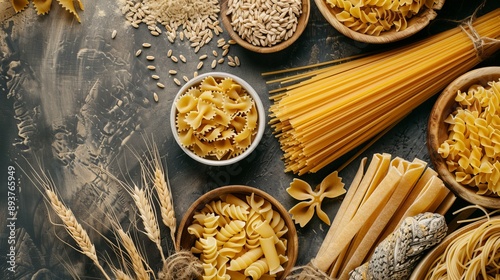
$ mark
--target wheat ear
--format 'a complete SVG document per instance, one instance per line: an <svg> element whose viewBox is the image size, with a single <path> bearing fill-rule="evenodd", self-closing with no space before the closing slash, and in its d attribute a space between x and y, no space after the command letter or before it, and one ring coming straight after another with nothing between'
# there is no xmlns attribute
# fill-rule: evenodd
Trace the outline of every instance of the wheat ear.
<svg viewBox="0 0 500 280"><path fill-rule="evenodd" d="M113 269L113 272L116 280L133 280L133 278L131 277L123 271L119 269ZM148 278L143 278L146 279Z"/></svg>
<svg viewBox="0 0 500 280"><path fill-rule="evenodd" d="M149 279L149 276L145 268L143 263L143 259L130 235L125 232L122 228L117 228L116 232L120 240L122 245L125 249L130 259L131 265L132 263L132 268L138 279Z"/></svg>
<svg viewBox="0 0 500 280"><path fill-rule="evenodd" d="M55 213L59 216L63 223L65 228L69 234L75 241L80 248L80 252L92 260L93 262L103 274L106 279L111 279L104 270L99 262L94 245L91 241L86 231L77 220L71 209L67 208L59 199L57 195L52 189L46 188L45 191L46 196L50 203L51 208L53 209Z"/></svg>
<svg viewBox="0 0 500 280"><path fill-rule="evenodd" d="M144 226L146 236L153 242L155 243L157 247L160 252L162 260L165 261L165 257L161 245L161 238L158 223L151 203L149 194L143 189L141 189L136 186L135 185L131 195L137 207Z"/></svg>
<svg viewBox="0 0 500 280"><path fill-rule="evenodd" d="M154 180L153 184L156 191L158 195L160 206L162 221L170 230L170 235L173 242L175 244L176 221L171 192L170 186L167 180L161 164L158 158L154 161Z"/></svg>

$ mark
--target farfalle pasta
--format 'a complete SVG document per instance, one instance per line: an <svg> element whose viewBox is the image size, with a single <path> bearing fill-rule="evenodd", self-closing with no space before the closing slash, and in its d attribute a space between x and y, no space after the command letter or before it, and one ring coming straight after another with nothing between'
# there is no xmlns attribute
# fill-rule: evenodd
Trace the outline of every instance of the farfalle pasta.
<svg viewBox="0 0 500 280"><path fill-rule="evenodd" d="M287 241L283 236L288 230L279 213L273 209L271 204L263 198L252 193L242 199L233 195L227 195L208 203L199 211L194 214L193 223L188 228L188 233L195 236L196 240L191 250L200 260L203 264L204 272L203 279L246 279L250 276L252 280L273 278L284 269L282 265L288 261L286 254L287 248ZM222 220L223 222L213 221Z"/></svg>
<svg viewBox="0 0 500 280"><path fill-rule="evenodd" d="M333 8L338 9L339 12L335 15L337 19L352 30L365 34L377 36L383 32L393 29L397 31L401 31L406 29L408 24L408 20L420 12L424 8L432 8L436 1L432 0L368 0L364 1L350 0L325 0L328 5Z"/></svg>
<svg viewBox="0 0 500 280"><path fill-rule="evenodd" d="M200 157L219 160L229 159L239 155L249 148L256 135L258 120L258 113L255 102L248 92L239 84L231 78L216 78L207 75L198 86L190 88L175 101L176 113L176 128L181 144Z"/></svg>
<svg viewBox="0 0 500 280"><path fill-rule="evenodd" d="M500 81L490 81L487 86L473 85L466 91L458 91L455 100L458 105L455 111L444 121L449 124L449 136L440 146L438 153L445 159L449 171L455 174L455 178L460 184L476 188L478 194L487 195L500 195L500 189L500 144Z"/></svg>

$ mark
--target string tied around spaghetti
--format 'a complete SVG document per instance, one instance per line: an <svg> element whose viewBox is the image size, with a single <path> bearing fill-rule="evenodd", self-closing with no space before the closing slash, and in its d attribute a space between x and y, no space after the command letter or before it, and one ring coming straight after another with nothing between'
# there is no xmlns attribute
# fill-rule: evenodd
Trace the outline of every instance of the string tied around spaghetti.
<svg viewBox="0 0 500 280"><path fill-rule="evenodd" d="M473 26L473 22L475 21L477 12L484 6L485 2L483 2L473 13L472 15L466 18L461 22L460 27L462 31L466 33L466 34L471 40L473 44L474 48L476 52L476 57L481 61L487 58L489 54L485 54L485 48L490 46L500 44L500 40L492 38L481 36Z"/></svg>

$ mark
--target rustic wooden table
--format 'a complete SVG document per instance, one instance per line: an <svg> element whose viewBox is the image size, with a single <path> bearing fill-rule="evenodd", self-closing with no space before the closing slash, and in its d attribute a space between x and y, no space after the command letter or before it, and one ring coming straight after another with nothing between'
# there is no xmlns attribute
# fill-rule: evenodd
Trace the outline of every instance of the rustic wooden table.
<svg viewBox="0 0 500 280"><path fill-rule="evenodd" d="M2 279L64 279L77 275L82 279L94 279L100 275L89 261L65 244L67 236L62 228L54 225L48 217L48 209L34 183L30 181L30 163L51 176L62 198L87 228L99 251L106 249L106 242L97 232L108 234L109 225L102 221L113 211L121 221L133 221L137 214L128 196L117 184L93 171L89 166L98 165L120 178L137 182L139 166L135 155L146 151L144 136L155 141L167 166L178 221L194 200L205 192L223 185L238 184L254 186L271 194L289 209L297 202L287 194L285 190L296 175L285 172L278 141L267 126L262 142L250 157L232 166L214 167L201 165L184 154L174 141L169 125L169 107L179 87L167 78L169 68L190 77L196 69L199 55L217 49L215 39L196 54L186 41L167 42L166 36L153 37L145 26L135 29L127 25L120 9L121 1L84 1L85 11L78 12L83 22L77 23L55 3L49 15L37 16L32 7L14 16L7 0L0 3L0 141L0 274ZM449 0L431 26L413 37L398 43L383 45L370 45L354 41L340 34L328 24L311 0L312 10L308 26L298 41L283 51L273 54L256 54L235 45L230 47L230 54L239 57L242 66L236 67L220 64L213 70L229 72L245 78L259 93L267 109L270 105L268 89L261 72L306 65L382 49L389 49L455 26L450 20L460 20L471 14L482 1ZM339 173L348 187L361 158L384 152L410 160L416 158L429 161L426 145L427 116L435 100L431 99L424 103ZM305 228L297 228L299 236L299 254L297 265L305 264L314 257L329 227L315 217ZM308 174L300 177L314 186L352 156L348 154L314 174ZM158 75L165 78L166 89L159 89L146 67L145 52L154 56ZM332 220L341 202L341 198L324 200L323 208ZM169 49L186 57L187 62L174 64L166 55ZM158 254L148 249L148 260L154 270L160 263ZM15 248L16 273L12 273L9 268L11 245ZM480 66L498 65L498 54L483 62ZM134 54L145 42L153 44L139 57ZM498 1L487 1L485 11L499 7ZM8 209L7 196L15 197L14 209ZM15 182L15 193L8 194L7 182ZM214 71L206 65L199 73ZM153 100L153 92L158 92L159 102ZM172 245L166 240L166 246L172 252ZM112 31L116 30L116 38L111 38ZM15 216L7 210L15 210ZM220 36L228 39L225 32Z"/></svg>

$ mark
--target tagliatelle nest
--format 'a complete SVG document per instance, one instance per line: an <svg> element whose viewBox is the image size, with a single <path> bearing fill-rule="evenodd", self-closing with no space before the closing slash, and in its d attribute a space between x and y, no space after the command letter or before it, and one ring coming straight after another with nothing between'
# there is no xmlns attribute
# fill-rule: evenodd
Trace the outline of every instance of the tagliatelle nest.
<svg viewBox="0 0 500 280"><path fill-rule="evenodd" d="M80 18L75 7L75 1L79 9L83 11L84 7L83 3L79 0L56 0L59 4L62 7L68 12L74 16L78 22L81 22ZM33 3L38 15L42 15L46 14L51 10L52 0L32 0ZM29 4L29 0L10 0L11 3L16 13L20 12L27 8Z"/></svg>

